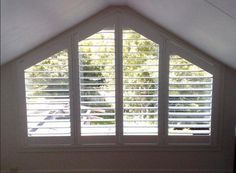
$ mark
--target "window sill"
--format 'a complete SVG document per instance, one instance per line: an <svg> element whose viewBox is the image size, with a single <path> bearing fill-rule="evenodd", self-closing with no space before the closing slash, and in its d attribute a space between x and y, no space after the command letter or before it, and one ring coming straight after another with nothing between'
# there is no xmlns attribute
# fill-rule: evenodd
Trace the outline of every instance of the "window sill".
<svg viewBox="0 0 236 173"><path fill-rule="evenodd" d="M42 145L28 146L20 147L18 151L19 153L38 152L191 152L200 151L205 152L203 151L217 152L221 150L221 147L218 145L213 145L215 146L206 143L184 144L171 144L163 146L156 144L151 143L153 144L127 144L119 145L115 144L93 145L76 145L78 146L72 145Z"/></svg>

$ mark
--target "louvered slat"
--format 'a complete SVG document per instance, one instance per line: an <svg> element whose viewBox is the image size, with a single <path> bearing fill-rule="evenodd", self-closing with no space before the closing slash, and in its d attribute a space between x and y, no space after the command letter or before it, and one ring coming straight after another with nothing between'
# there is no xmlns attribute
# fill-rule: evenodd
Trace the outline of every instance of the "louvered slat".
<svg viewBox="0 0 236 173"><path fill-rule="evenodd" d="M170 58L169 81L169 124L169 135L179 135L183 136L202 135L206 136L211 134L211 120L212 98L212 91L213 77L211 74L181 57L173 54Z"/></svg>
<svg viewBox="0 0 236 173"><path fill-rule="evenodd" d="M99 32L80 42L79 43L79 58L80 90L81 126L81 136L104 136L115 135L115 70L114 31L113 29L105 29Z"/></svg>
<svg viewBox="0 0 236 173"><path fill-rule="evenodd" d="M25 70L25 82L26 100L27 112L28 132L28 136L70 136L71 131L70 126L69 88L68 63L68 58L67 51L62 51L36 64Z"/></svg>
<svg viewBox="0 0 236 173"><path fill-rule="evenodd" d="M158 58L159 54L158 52L159 48L157 44L148 39L134 31L130 30L123 30L123 106L124 104L123 113L123 127L124 135L158 135L158 127L157 123L158 113L158 70L159 72L158 64L159 66Z"/></svg>

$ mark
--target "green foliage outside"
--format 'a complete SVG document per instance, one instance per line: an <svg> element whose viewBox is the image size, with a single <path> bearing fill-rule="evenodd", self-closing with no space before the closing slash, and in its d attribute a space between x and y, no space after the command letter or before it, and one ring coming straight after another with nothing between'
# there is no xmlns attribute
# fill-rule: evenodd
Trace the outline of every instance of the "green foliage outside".
<svg viewBox="0 0 236 173"><path fill-rule="evenodd" d="M157 114L157 109L151 109L157 107L158 83L159 48L157 44L145 38L137 33L126 30L123 35L123 67L124 113L141 113L138 115L140 119L153 119L158 117L155 115L145 115L149 113ZM79 43L80 75L80 83L86 85L81 85L81 102L84 102L82 110L82 113L86 113L86 107L100 107L111 108L105 110L105 113L111 113L111 116L97 116L101 119L114 119L115 107L115 97L111 97L115 95L115 62L114 33L107 33L105 34L101 32L92 36L85 40ZM33 90L27 93L28 96L51 96L47 99L68 99L69 93L68 59L66 51L62 51L54 55L31 67L25 71L26 82L33 85L27 85L27 90ZM169 95L204 95L211 94L211 91L174 91L171 89L186 89L211 87L211 79L207 78L197 79L199 78L171 78L169 82L173 83L170 87ZM171 56L170 65L170 76L212 76L195 65L189 65L190 63L178 56ZM173 103L169 106L194 107L209 106L209 104L199 103ZM170 97L169 99L173 101L188 101L194 98L184 97ZM189 109L173 111L177 112L204 112L204 110L198 109L193 110ZM114 120L108 121L92 122L92 124L115 124ZM124 119L134 119L138 117L133 115L125 115ZM209 100L209 98L201 97L196 97L195 100ZM130 101L142 101L147 103L130 103ZM145 109L133 109L133 107L145 107ZM191 84L199 82L204 84L197 85ZM97 102L102 102L97 104L87 102ZM137 97L141 95L146 95L146 97ZM155 122L150 120L149 125ZM91 96L100 96L105 97L88 97ZM35 99L46 99L44 97ZM195 72L189 72L190 70Z"/></svg>

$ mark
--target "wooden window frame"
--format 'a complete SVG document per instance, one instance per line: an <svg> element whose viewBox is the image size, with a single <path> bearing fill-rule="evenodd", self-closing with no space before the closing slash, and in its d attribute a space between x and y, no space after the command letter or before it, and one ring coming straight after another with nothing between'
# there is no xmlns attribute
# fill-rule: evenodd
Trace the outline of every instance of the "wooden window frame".
<svg viewBox="0 0 236 173"><path fill-rule="evenodd" d="M19 117L17 121L19 122L19 141L21 148L33 148L40 151L40 148L44 148L53 149L86 150L103 148L114 150L114 149L143 150L178 150L180 146L185 150L204 149L204 147L215 149L220 147L220 133L221 129L220 116L221 112L220 103L223 87L220 81L223 79L223 74L221 71L221 66L217 61L186 43L162 28L129 9L123 8L115 7L104 11L62 34L35 49L21 57L17 62L18 76L18 89ZM95 136L83 137L80 136L80 122L79 117L80 113L79 102L80 94L79 96L78 63L78 42L103 29L103 28L115 26L115 50L116 76L122 76L122 29L129 28L141 34L159 45L159 96L158 101L159 105L158 116L158 136L123 136L123 120L122 115L123 113L122 106L116 108L117 119L116 124L116 137L99 137ZM27 137L27 123L24 82L24 70L27 68L64 49L68 49L69 63L70 98L71 100L70 106L71 116L71 137ZM190 136L186 137L176 136L168 136L168 83L169 55L172 53L177 53L184 56L188 60L214 75L212 106L212 132L211 136L205 137L196 137ZM123 105L122 81L122 77L116 78L116 105Z"/></svg>

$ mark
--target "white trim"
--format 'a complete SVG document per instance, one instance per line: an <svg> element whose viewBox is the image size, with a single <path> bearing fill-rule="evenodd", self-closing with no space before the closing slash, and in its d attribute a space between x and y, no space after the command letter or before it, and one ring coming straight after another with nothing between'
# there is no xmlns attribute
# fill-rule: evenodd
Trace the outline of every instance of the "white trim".
<svg viewBox="0 0 236 173"><path fill-rule="evenodd" d="M221 142L220 137L220 133L222 130L222 124L221 122L223 113L223 100L224 86L224 82L220 82L223 81L224 81L224 72L221 67L218 63L215 63L215 66L213 74L214 74L213 81L213 86L212 109L212 118L211 123L212 121L211 133L212 131L211 145L214 146L220 145Z"/></svg>
<svg viewBox="0 0 236 173"><path fill-rule="evenodd" d="M54 54L60 51L61 50L68 49L68 48L70 44L70 35L66 35L62 37L57 38L49 43L46 43L34 51L33 51L28 54L17 60L17 63L20 64L21 69L26 69L35 64L43 60L47 57L49 57Z"/></svg>
<svg viewBox="0 0 236 173"><path fill-rule="evenodd" d="M24 70L22 68L21 64L19 65L18 63L17 70L17 76L16 81L18 85L18 91L21 91L17 93L18 95L17 100L19 104L18 105L18 109L19 115L17 121L18 119L18 125L19 123L18 130L19 134L18 136L18 140L20 147L26 147L27 145L27 118L26 107L25 90Z"/></svg>
<svg viewBox="0 0 236 173"><path fill-rule="evenodd" d="M123 52L122 46L123 48L123 44L122 37L123 39L122 28L122 24L120 20L121 20L122 16L120 13L117 13L116 19L115 30L115 75L116 81L115 79L116 86L115 84L116 90L115 96L116 100L116 126L117 144L122 146L123 142L123 98L123 54L122 56Z"/></svg>
<svg viewBox="0 0 236 173"><path fill-rule="evenodd" d="M116 22L116 19L117 13L112 13L114 14L109 14L103 15L103 17L98 16L96 19L90 20L86 22L87 23L83 25L78 28L77 29L74 34L75 36L75 38L78 42L83 40L92 35L107 27L110 27L115 26Z"/></svg>
<svg viewBox="0 0 236 173"><path fill-rule="evenodd" d="M23 72L26 68L63 49L68 49L68 54L70 61L69 70L70 68L70 82L71 114L71 121L74 121L72 127L72 140L74 136L74 146L88 146L87 144L93 141L90 137L82 139L79 129L80 125L79 116L80 112L79 103L79 81L77 77L78 73L78 47L77 42L89 36L108 26L114 26L119 31L115 31L116 39L119 39L115 41L116 45L116 63L119 63L116 68L117 74L118 87L121 88L122 80L122 66L122 62L117 60L122 59L122 41L120 40L122 37L121 27L128 27L133 29L146 37L159 44L160 48L160 57L159 69L160 67L159 82L160 86L159 93L160 93L159 100L160 107L159 114L160 119L159 128L161 128L155 142L153 142L153 137L148 138L140 136L137 137L127 136L123 139L122 128L122 115L123 111L117 109L117 127L116 131L119 135L118 141L112 137L105 137L97 138L96 141L105 145L109 144L113 145L115 141L121 144L126 143L126 145L133 144L137 139L142 146L145 139L147 141L146 145L153 144L158 144L160 149L166 148L170 147L166 144L168 127L168 102L168 62L169 54L177 52L180 55L208 71L217 76L214 80L214 94L220 91L220 80L219 73L220 65L210 57L192 47L159 26L151 22L130 9L128 8L113 7L101 12L96 16L89 19L41 46L26 54L18 60L18 77L19 99L20 97L19 107L20 121L21 127L20 131L24 133L28 131L25 125L26 119L24 89ZM221 126L219 120L220 94L215 95L214 104L213 129L214 131L211 143L207 140L208 147L212 147L219 143L219 129L215 127ZM118 89L116 93L117 104L122 104L122 89ZM22 141L24 147L27 145L27 141ZM108 142L105 144L100 140L102 139ZM23 139L28 138L23 133ZM34 143L39 143L37 138ZM126 142L122 140L126 138ZM68 144L72 144L71 140ZM189 143L190 147L193 144ZM62 144L66 144L63 141ZM70 148L72 146L66 146Z"/></svg>
<svg viewBox="0 0 236 173"><path fill-rule="evenodd" d="M68 54L68 63L69 81L69 88L70 106L70 117L71 135L71 142L69 143L73 144L75 143L75 139L77 135L76 134L76 124L73 122L76 122L76 115L74 114L75 104L76 104L75 99L76 95L75 94L75 90L73 89L74 85L77 82L72 82L77 80L75 79L74 78L74 68L69 68L75 63L74 60L74 50L72 45L73 41L71 38L72 37L68 37L70 38L70 44L69 42L67 50Z"/></svg>
<svg viewBox="0 0 236 173"><path fill-rule="evenodd" d="M136 152L160 152L158 151L165 152L163 151L170 152L177 152L175 151L182 152L191 152L195 151L210 152L219 152L221 148L217 147L213 147L209 145L197 144L193 145L187 144L189 145L180 145L182 144L176 145L177 144L173 145L157 146L158 145L151 143L142 143L138 144L130 143L120 146L119 146L114 143L102 143L93 145L89 144L85 144L78 146L69 145L59 146L55 145L54 147L53 145L47 146L28 146L19 150L20 153L31 153L52 152L64 152L62 153L69 152L81 152L79 151L86 152L84 151L89 152L93 151L98 152L116 152L114 151L121 152L127 152L131 151Z"/></svg>
<svg viewBox="0 0 236 173"><path fill-rule="evenodd" d="M160 46L160 52L159 71L159 102L158 100L159 106L159 114L158 112L159 118L159 122L158 126L159 130L158 130L160 138L160 145L166 145L166 137L168 133L168 91L169 83L168 79L169 73L169 57L166 51L166 42L165 40L162 47L162 43Z"/></svg>
<svg viewBox="0 0 236 173"><path fill-rule="evenodd" d="M220 67L218 63L204 57L204 58L199 56L190 50L183 47L177 43L172 41L168 41L166 47L166 52L168 57L168 59L171 54L178 55L205 70L213 75L213 82L212 99L211 128L211 135L209 136L204 136L200 137L194 136L167 136L168 145L196 145L200 144L212 146L219 144L218 137L217 137L219 132L218 125L217 126L219 114L220 92L220 79L221 81L220 74Z"/></svg>
<svg viewBox="0 0 236 173"><path fill-rule="evenodd" d="M66 170L27 170L18 171L17 173L103 173L105 172L112 173L150 173L148 172L153 173L232 173L233 171L234 170L226 169L178 169L180 170L176 169L70 169ZM2 173L12 173L9 171L2 171Z"/></svg>
<svg viewBox="0 0 236 173"><path fill-rule="evenodd" d="M178 55L187 60L198 66L199 66L205 70L211 73L214 73L214 65L215 63L210 60L209 61L206 57L202 57L196 54L190 49L183 47L179 44L177 42L169 41L168 40L166 48L168 53L168 55L174 54L178 54Z"/></svg>
<svg viewBox="0 0 236 173"><path fill-rule="evenodd" d="M131 29L149 39L155 43L159 44L159 70L158 68L159 72L161 68L160 60L163 59L164 52L164 39L159 31L155 29L154 25L152 25L146 22L140 18L136 16L132 16L134 15L128 10L121 10L122 13L121 20L122 29ZM134 136L130 135L124 136L123 134L124 144L125 145L145 145L146 142L146 145L159 145L164 141L163 134L159 134L162 133L162 130L159 130L159 123L158 126L158 134L153 136L151 135L144 136L140 135ZM158 123L163 120L162 119L163 115L162 116L158 109ZM158 73L159 80L158 84L160 85L160 72ZM158 96L158 105L160 100L160 96ZM160 136L162 136L162 140L159 140ZM160 94L160 90L159 88L158 94ZM160 104L158 107L159 107L160 110Z"/></svg>
<svg viewBox="0 0 236 173"><path fill-rule="evenodd" d="M132 12L134 11L126 10L122 10L122 21L121 21L124 28L128 27L129 28L134 30L139 33L140 33L147 38L159 44L162 44L164 40L164 36L162 32L159 30L157 30L156 25L152 25L154 24L148 22L139 16L136 15Z"/></svg>
<svg viewBox="0 0 236 173"><path fill-rule="evenodd" d="M70 37L68 38L63 37L63 38L57 40L57 42L53 42L52 44L47 44L35 52L32 52L31 55L32 56L28 55L25 60L21 59L19 59L17 69L17 78L18 90L16 91L20 91L22 92L18 92L19 104L18 103L19 115L20 115L18 120L19 122L19 140L21 147L26 148L24 147L31 146L36 146L40 145L44 146L53 145L70 145L73 141L72 136L60 137L28 137L27 123L27 119L25 89L25 85L24 70L35 64L48 58L52 55L64 50L67 50L68 58L68 64L70 60ZM70 96L71 94L71 89L70 91Z"/></svg>
<svg viewBox="0 0 236 173"><path fill-rule="evenodd" d="M155 29L156 33L160 34L160 36L164 38L164 40L173 42L174 43L187 50L190 51L196 55L205 59L207 59L207 61L215 62L219 62L214 58L200 50L193 46L189 43L180 38L166 29L149 19L143 16L131 8L127 7L122 7L120 10L118 6L117 9L118 10L119 10L126 14L127 16L128 19L129 17L132 21L133 18L136 19L138 18L140 21L144 21L146 25L147 25Z"/></svg>
<svg viewBox="0 0 236 173"><path fill-rule="evenodd" d="M107 15L103 16L103 18L95 20L96 21L90 21L85 25L83 25L83 28L78 30L74 35L74 40L76 41L72 42L76 45L72 45L75 47L75 57L73 57L77 59L77 63L73 66L73 68L76 64L78 67L76 67L77 70L74 75L78 81L78 85L73 89L77 91L77 100L76 109L79 110L79 114L78 111L73 114L78 114L77 124L77 128L79 128L80 128L80 100L80 86L79 73L79 66L78 62L79 60L78 53L79 55L78 44L79 42L96 33L100 31L105 28L109 28L111 27L115 29L118 20L117 19L117 14L112 14L114 15ZM116 144L116 136L81 136L80 129L78 129L77 136L78 134L78 145L81 146L88 146L105 145L103 146L110 145L114 145L115 142ZM115 55L114 59L115 61L116 59L116 55ZM118 124L117 121L116 124Z"/></svg>
<svg viewBox="0 0 236 173"><path fill-rule="evenodd" d="M78 54L77 39L76 41L75 36L74 34L71 38L71 47L71 64L69 65L69 69L71 69L70 79L71 89L71 93L72 97L71 98L72 102L71 107L71 120L74 122L70 122L73 124L73 130L72 128L73 133L72 134L74 138L74 145L78 145L80 130L80 123L78 123L80 118L80 106L78 106L79 104L80 93L79 82L80 82L76 74L80 73L79 72L78 58Z"/></svg>

